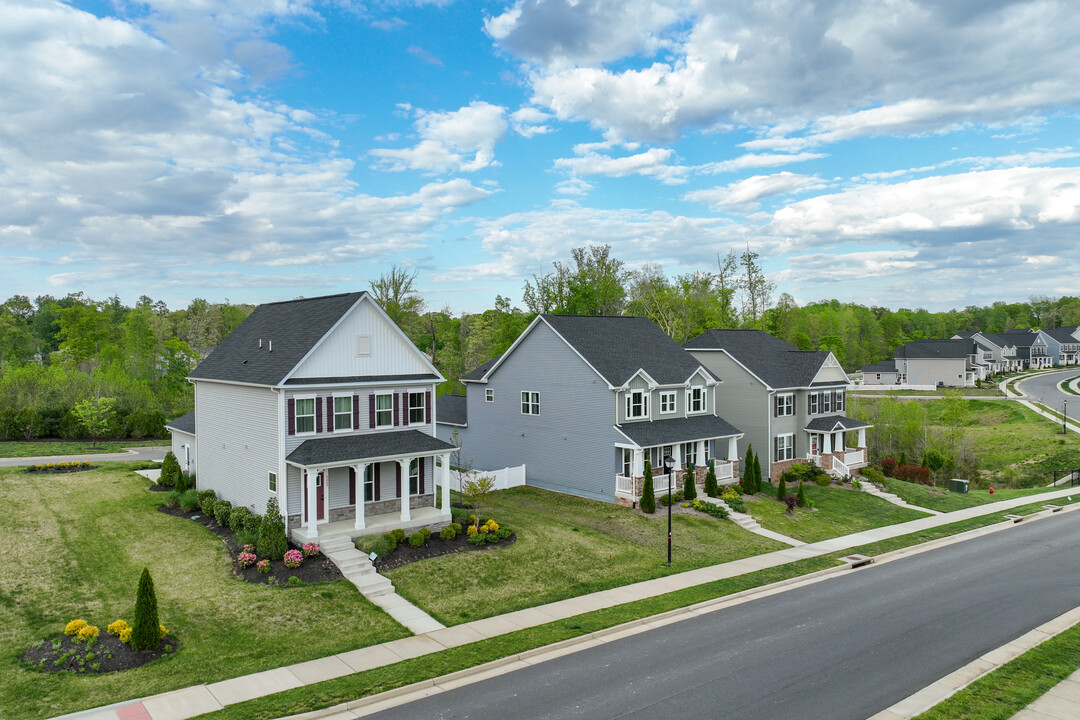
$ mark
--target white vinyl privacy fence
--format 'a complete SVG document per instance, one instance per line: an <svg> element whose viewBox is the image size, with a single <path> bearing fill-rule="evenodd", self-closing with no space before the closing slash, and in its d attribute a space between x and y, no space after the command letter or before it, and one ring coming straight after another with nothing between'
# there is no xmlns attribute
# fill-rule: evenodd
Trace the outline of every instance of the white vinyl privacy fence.
<svg viewBox="0 0 1080 720"><path fill-rule="evenodd" d="M526 468L524 464L519 466L503 468L498 470L486 471L474 470L467 473L459 472L455 469L451 468L449 484L451 489L457 492L461 492L461 478L466 480L482 477L493 477L493 490L501 490L526 484Z"/></svg>

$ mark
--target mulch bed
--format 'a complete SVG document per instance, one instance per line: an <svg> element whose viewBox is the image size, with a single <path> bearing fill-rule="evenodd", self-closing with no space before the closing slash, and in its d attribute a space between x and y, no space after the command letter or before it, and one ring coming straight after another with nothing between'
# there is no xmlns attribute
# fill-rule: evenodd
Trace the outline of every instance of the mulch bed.
<svg viewBox="0 0 1080 720"><path fill-rule="evenodd" d="M286 568L282 560L270 560L271 571L265 574L259 573L254 564L246 569L240 568L236 561L241 549L235 542L234 534L229 528L218 525L216 521L200 511L187 512L178 507L172 508L162 506L157 509L163 513L197 522L221 538L228 550L233 562L232 568L234 576L253 583L287 585L291 577L295 577L303 583L308 584L334 581L344 577L336 565L322 554L305 559L299 568ZM303 550L290 543L290 549Z"/></svg>
<svg viewBox="0 0 1080 720"><path fill-rule="evenodd" d="M81 464L77 466L70 465L63 467L56 466L52 467L44 467L38 468L32 465L27 467L25 472L35 474L57 474L79 472L95 469L98 469L98 466L92 465L85 465Z"/></svg>
<svg viewBox="0 0 1080 720"><path fill-rule="evenodd" d="M90 674L98 674L133 669L175 653L179 642L171 635L165 637L157 649L152 651L137 651L102 629L93 645L75 641L73 637L61 634L54 640L40 641L40 647L31 646L23 654L20 659L32 668L47 672L68 672Z"/></svg>
<svg viewBox="0 0 1080 720"><path fill-rule="evenodd" d="M480 546L469 543L467 534L463 532L453 540L445 541L433 534L427 544L418 548L413 547L406 541L398 544L395 550L390 554L377 558L373 563L378 573L382 573L416 561L462 552L490 550L499 550L516 542L517 538L516 533L512 533L508 538Z"/></svg>

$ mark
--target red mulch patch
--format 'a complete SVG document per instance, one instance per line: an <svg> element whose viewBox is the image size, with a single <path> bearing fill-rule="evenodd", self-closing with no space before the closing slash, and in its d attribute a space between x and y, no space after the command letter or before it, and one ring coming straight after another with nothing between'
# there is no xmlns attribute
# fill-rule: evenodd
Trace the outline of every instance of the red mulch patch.
<svg viewBox="0 0 1080 720"><path fill-rule="evenodd" d="M27 649L20 659L32 668L47 672L66 672L90 674L108 673L136 668L176 652L178 645L176 638L170 635L165 637L157 649L152 651L137 651L102 629L97 639L92 645L74 640L73 636L61 635L52 640L39 641Z"/></svg>

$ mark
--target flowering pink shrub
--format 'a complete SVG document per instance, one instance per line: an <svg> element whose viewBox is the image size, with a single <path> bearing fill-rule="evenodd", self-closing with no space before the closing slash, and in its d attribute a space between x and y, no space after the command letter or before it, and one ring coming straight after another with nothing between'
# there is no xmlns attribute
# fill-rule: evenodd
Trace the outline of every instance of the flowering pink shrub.
<svg viewBox="0 0 1080 720"><path fill-rule="evenodd" d="M241 552L238 556L238 563L241 568L245 568L249 567L256 562L257 556L251 552Z"/></svg>
<svg viewBox="0 0 1080 720"><path fill-rule="evenodd" d="M262 574L267 574L271 571L269 560L264 559L264 560L259 561L256 565L258 572Z"/></svg>
<svg viewBox="0 0 1080 720"><path fill-rule="evenodd" d="M306 557L312 557L318 555L320 551L319 545L315 543L307 543L303 545L303 552Z"/></svg>
<svg viewBox="0 0 1080 720"><path fill-rule="evenodd" d="M303 561L304 555L299 551L294 549L286 552L284 555L283 561L286 567L292 569L299 568Z"/></svg>
<svg viewBox="0 0 1080 720"><path fill-rule="evenodd" d="M241 552L254 554L256 551L254 546L250 544L246 544L241 547Z"/></svg>

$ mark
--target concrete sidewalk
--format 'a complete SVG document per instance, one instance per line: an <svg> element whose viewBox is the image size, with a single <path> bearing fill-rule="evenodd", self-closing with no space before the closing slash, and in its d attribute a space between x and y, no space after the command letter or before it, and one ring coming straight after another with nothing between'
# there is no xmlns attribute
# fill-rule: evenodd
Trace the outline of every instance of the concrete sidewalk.
<svg viewBox="0 0 1080 720"><path fill-rule="evenodd" d="M1075 489L1067 488L1042 494L982 505L755 556L542 605L298 664L210 684L199 685L153 696L62 716L63 720L183 720L239 702L371 669L604 608L657 596L707 583L908 534L971 518L1006 513L1013 508L1042 501L1049 502L1075 493Z"/></svg>

